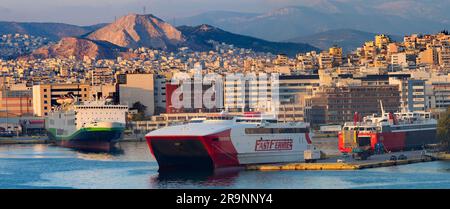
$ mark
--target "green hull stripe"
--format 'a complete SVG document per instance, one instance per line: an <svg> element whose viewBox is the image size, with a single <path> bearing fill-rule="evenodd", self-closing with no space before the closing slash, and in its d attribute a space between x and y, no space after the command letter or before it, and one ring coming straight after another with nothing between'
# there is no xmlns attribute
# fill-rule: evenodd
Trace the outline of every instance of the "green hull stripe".
<svg viewBox="0 0 450 209"><path fill-rule="evenodd" d="M70 135L66 136L57 136L56 133L57 128L48 128L47 130L51 138L58 140L70 140L74 138L76 136L84 132L109 132L124 131L124 128L113 128L95 127L90 127L88 128L82 128L78 130Z"/></svg>

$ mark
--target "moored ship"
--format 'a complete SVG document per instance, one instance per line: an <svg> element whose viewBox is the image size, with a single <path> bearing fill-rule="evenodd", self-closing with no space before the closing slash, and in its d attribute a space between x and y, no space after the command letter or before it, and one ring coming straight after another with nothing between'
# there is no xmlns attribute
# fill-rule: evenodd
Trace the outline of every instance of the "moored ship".
<svg viewBox="0 0 450 209"><path fill-rule="evenodd" d="M46 120L46 127L49 138L57 145L70 148L89 151L102 151L106 152L110 151L118 140L122 137L125 126L126 113L129 107L125 105L115 105L106 99L91 101L78 105L75 98L62 98L58 100L59 106L49 114Z"/></svg>
<svg viewBox="0 0 450 209"><path fill-rule="evenodd" d="M219 114L210 116L206 118L194 120L187 124L172 126L153 131L146 135L146 139L151 152L159 164L160 171L178 169L190 170L207 169L213 169L229 167L239 167L244 165L253 164L292 162L303 161L304 152L311 143L309 136L309 124L300 122L284 123L280 123L275 119L266 118L262 116L258 117L248 115L243 117Z"/></svg>
<svg viewBox="0 0 450 209"><path fill-rule="evenodd" d="M382 112L381 116L372 115L362 118L356 113L355 114L354 121L345 123L342 130L338 135L338 145L340 152L349 153L355 148L365 147L374 152L386 152L418 149L422 149L425 145L437 143L436 135L437 121L431 118L430 113L426 112L410 112L404 111L396 113L385 113L382 107Z"/></svg>

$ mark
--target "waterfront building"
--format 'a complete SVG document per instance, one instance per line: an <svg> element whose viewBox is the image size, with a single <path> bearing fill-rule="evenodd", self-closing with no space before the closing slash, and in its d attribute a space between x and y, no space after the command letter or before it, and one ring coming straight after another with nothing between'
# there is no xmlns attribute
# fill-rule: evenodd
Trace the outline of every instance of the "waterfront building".
<svg viewBox="0 0 450 209"><path fill-rule="evenodd" d="M304 121L304 117L305 98L312 95L314 91L318 89L320 85L320 80L319 75L279 75L279 97L280 103L278 111L278 119L285 122L294 121Z"/></svg>
<svg viewBox="0 0 450 209"><path fill-rule="evenodd" d="M155 91L154 74L144 73L137 73L133 74L121 74L117 75L117 79L118 91L119 99L118 100L120 104L127 105L131 108L135 102L139 102L146 107L145 115L149 116L154 115L155 111Z"/></svg>
<svg viewBox="0 0 450 209"><path fill-rule="evenodd" d="M91 93L90 95L91 90L91 86L87 84L40 84L38 85L34 85L32 89L33 99L33 111L34 115L39 116L47 116L50 111L51 111L53 107L58 105L57 99L68 95L72 95L82 102L87 101L93 99Z"/></svg>
<svg viewBox="0 0 450 209"><path fill-rule="evenodd" d="M5 89L0 91L0 111L12 116L19 117L29 115L33 115L32 94L31 90L17 90Z"/></svg>
<svg viewBox="0 0 450 209"><path fill-rule="evenodd" d="M400 104L399 90L397 85L379 85L375 86L361 85L348 85L350 86L330 87L324 87L315 92L313 96L305 99L306 109L305 108L306 121L315 125L324 124L342 124L347 121L352 121L355 113L358 112L361 116L365 116L373 114L380 113L381 110L379 101L382 100L385 111L390 112L398 111Z"/></svg>

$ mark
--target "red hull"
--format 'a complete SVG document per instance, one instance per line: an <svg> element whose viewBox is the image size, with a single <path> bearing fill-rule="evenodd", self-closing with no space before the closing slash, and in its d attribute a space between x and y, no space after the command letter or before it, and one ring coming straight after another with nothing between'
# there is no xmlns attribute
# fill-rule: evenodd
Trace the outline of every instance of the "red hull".
<svg viewBox="0 0 450 209"><path fill-rule="evenodd" d="M375 146L378 142L382 143L387 151L401 151L403 150L420 148L424 145L428 144L432 144L437 142L436 137L436 130L419 130L417 131L391 132L381 133L361 133L357 134L357 139L370 137L370 141L371 149L374 150ZM352 147L346 147L344 141L342 131L338 136L338 145L339 151L344 153L348 153L352 151ZM353 143L359 143L357 140ZM348 140L356 140L354 139L345 139Z"/></svg>
<svg viewBox="0 0 450 209"><path fill-rule="evenodd" d="M159 137L146 136L146 140L152 154L158 162L160 170L165 170L183 168L188 169L211 168L213 169L227 167L236 167L240 165L237 156L237 152L232 143L230 137L230 129L222 132L205 136L157 136Z"/></svg>
<svg viewBox="0 0 450 209"><path fill-rule="evenodd" d="M81 150L85 151L102 152L110 152L114 147L115 143L107 142L90 142L70 141L71 140L64 141L62 140L55 143L59 146L60 146L68 148Z"/></svg>

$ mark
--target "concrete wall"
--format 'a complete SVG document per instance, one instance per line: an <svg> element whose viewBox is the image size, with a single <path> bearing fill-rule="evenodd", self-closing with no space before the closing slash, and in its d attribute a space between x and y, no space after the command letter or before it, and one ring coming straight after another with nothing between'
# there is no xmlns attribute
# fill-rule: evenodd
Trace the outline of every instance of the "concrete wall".
<svg viewBox="0 0 450 209"><path fill-rule="evenodd" d="M128 105L130 108L135 102L139 102L147 107L146 114L148 116L153 115L155 110L154 84L154 74L126 74L126 82L122 84L119 84L119 95L120 103L124 105Z"/></svg>

